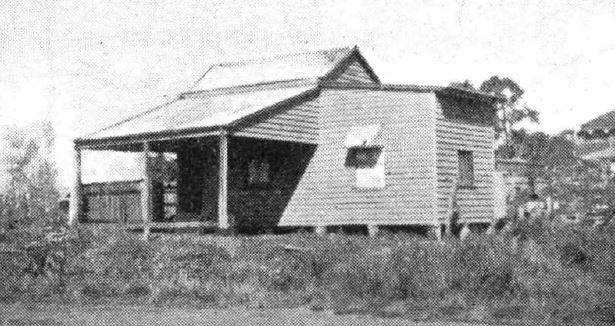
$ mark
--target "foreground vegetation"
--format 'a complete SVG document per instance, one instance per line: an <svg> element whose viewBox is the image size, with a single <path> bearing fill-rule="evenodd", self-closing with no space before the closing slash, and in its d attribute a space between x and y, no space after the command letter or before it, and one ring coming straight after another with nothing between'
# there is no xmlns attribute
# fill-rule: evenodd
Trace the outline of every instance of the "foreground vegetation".
<svg viewBox="0 0 615 326"><path fill-rule="evenodd" d="M0 235L3 248L27 248L22 250L4 251L0 260L0 298L5 302L35 301L74 304L105 303L130 303L142 305L174 305L204 307L246 306L251 308L308 307L314 310L330 310L336 313L366 313L383 316L400 316L423 320L435 319L497 321L519 320L524 322L548 324L615 324L615 229L587 229L576 226L554 227L538 224L528 225L518 224L499 235L472 235L464 241L453 239L437 242L402 234L385 234L377 238L343 235L320 237L310 234L298 234L281 236L227 237L159 234L150 241L141 241L138 235L112 230L75 230L66 240L44 246L25 246L39 236L37 232L13 231ZM46 255L54 259L36 262L38 258Z"/></svg>

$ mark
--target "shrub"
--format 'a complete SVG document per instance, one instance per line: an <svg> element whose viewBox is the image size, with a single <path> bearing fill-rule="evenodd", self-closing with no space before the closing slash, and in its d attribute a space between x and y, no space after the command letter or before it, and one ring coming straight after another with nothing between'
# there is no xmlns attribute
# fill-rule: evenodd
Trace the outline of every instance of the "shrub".
<svg viewBox="0 0 615 326"><path fill-rule="evenodd" d="M395 251L393 258L393 263L392 268L398 276L400 284L400 294L403 298L422 299L440 295L444 293L447 288L447 277L452 274L445 269L452 264L448 261L451 257L448 253L446 247L440 246L423 245L418 243L414 245L401 247Z"/></svg>
<svg viewBox="0 0 615 326"><path fill-rule="evenodd" d="M507 314L545 316L559 320L570 319L573 313L579 316L596 314L608 319L615 290L615 242L612 229L599 230L518 223L514 225L512 235L496 236L473 235L464 241L450 239L442 243L400 235L390 235L380 238L339 235L328 237L300 235L225 238L188 236L159 236L147 242L134 235L119 231L106 236L82 231L61 245L66 253L65 283L45 275L23 276L24 259L0 260L0 294L6 300L18 298L39 298L63 293L74 300L125 299L142 299L154 303L192 303L221 306L238 303L261 307L284 306L304 304L308 301L317 309L331 308L339 312L385 310L392 306L417 305L440 314L474 311L473 316L502 316Z"/></svg>
<svg viewBox="0 0 615 326"><path fill-rule="evenodd" d="M127 282L147 278L152 268L151 263L154 253L154 251L151 243L139 240L138 238L130 235L114 238L107 243L97 247L92 248L86 255L91 261L91 267L96 275L122 282Z"/></svg>
<svg viewBox="0 0 615 326"><path fill-rule="evenodd" d="M330 287L334 294L343 294L353 297L367 299L379 298L386 300L400 296L399 292L400 288L398 275L392 268L392 259L390 250L384 249L380 251L369 251L342 258L344 260L336 263L326 276Z"/></svg>

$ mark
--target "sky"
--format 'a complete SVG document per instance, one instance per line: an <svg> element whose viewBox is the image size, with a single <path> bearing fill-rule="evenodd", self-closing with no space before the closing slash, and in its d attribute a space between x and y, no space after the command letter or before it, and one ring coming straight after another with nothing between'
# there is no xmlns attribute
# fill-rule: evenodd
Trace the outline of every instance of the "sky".
<svg viewBox="0 0 615 326"><path fill-rule="evenodd" d="M422 1L269 1L163 1L147 0L96 1L30 0L9 2L0 6L0 124L24 125L47 119L53 120L58 139L55 151L63 182L70 181L71 139L158 104L190 87L211 64L222 61L352 45L358 45L383 82L440 85L467 79L477 85L492 75L511 77L525 89L524 102L541 113L541 123L531 128L552 133L572 128L602 113L615 109L611 95L615 88L615 39L611 36L615 28L615 1L476 1L472 0Z"/></svg>

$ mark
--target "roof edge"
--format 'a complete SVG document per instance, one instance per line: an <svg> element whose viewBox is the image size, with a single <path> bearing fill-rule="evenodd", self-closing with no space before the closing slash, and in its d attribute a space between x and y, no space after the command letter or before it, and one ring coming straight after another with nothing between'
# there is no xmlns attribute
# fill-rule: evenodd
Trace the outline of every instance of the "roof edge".
<svg viewBox="0 0 615 326"><path fill-rule="evenodd" d="M497 96L481 92L474 91L461 88L446 86L423 85L405 84L381 84L342 82L330 81L324 80L326 81L320 81L319 86L326 88L345 89L367 89L389 91L414 92L427 93L431 92L444 94L447 95L466 97L487 102L493 104L497 102L502 102L506 100L504 97Z"/></svg>
<svg viewBox="0 0 615 326"><path fill-rule="evenodd" d="M297 52L285 52L268 56L261 56L255 57L253 56L233 59L233 60L218 62L212 65L212 67L217 66L232 66L249 64L263 60L270 60L281 59L298 55L304 55L313 53L324 52L343 51L348 50L351 54L355 47L348 45L350 46L343 46L331 48L324 48L318 49L308 50Z"/></svg>
<svg viewBox="0 0 615 326"><path fill-rule="evenodd" d="M348 89L367 89L393 91L431 92L436 92L453 95L460 95L490 102L497 102L504 101L505 98L485 93L459 88L447 86L422 85L410 84L377 84L367 83L347 82L325 81L321 81L319 85L325 88Z"/></svg>
<svg viewBox="0 0 615 326"><path fill-rule="evenodd" d="M282 87L317 86L319 82L315 79L293 79L289 80L285 80L252 84L234 86L230 87L224 87L202 90L189 91L180 93L179 98L180 99L203 96L236 93L249 92L274 88L282 86Z"/></svg>
<svg viewBox="0 0 615 326"><path fill-rule="evenodd" d="M426 85L402 84L384 84L349 82L327 81L320 81L319 84L322 88L345 89L369 89L374 90L397 91L429 92L434 92L439 90L443 87Z"/></svg>
<svg viewBox="0 0 615 326"><path fill-rule="evenodd" d="M122 124L132 120L149 113L157 110L181 99L177 96L161 104L145 110L144 111L126 118L104 127L91 132L85 134L74 139L75 143L80 140L84 140L88 139L87 137L104 131Z"/></svg>
<svg viewBox="0 0 615 326"><path fill-rule="evenodd" d="M102 138L92 138L94 139L81 138L73 140L74 145L81 148L98 148L98 149L116 146L121 146L132 145L147 141L162 141L183 138L193 138L211 136L217 134L220 129L219 125L218 126L203 127L184 129L183 130L148 132Z"/></svg>
<svg viewBox="0 0 615 326"><path fill-rule="evenodd" d="M460 95L486 100L490 102L497 103L505 102L506 98L502 96L496 95L491 94L479 91L462 88L451 86L441 87L441 92L443 92Z"/></svg>

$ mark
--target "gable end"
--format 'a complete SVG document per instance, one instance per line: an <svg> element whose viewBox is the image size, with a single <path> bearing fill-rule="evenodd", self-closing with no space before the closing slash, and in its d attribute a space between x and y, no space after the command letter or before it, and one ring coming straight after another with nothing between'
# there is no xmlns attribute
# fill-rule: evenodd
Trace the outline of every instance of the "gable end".
<svg viewBox="0 0 615 326"><path fill-rule="evenodd" d="M323 81L330 81L348 83L369 83L380 84L379 78L357 48L356 46L352 52L329 72L320 79Z"/></svg>

